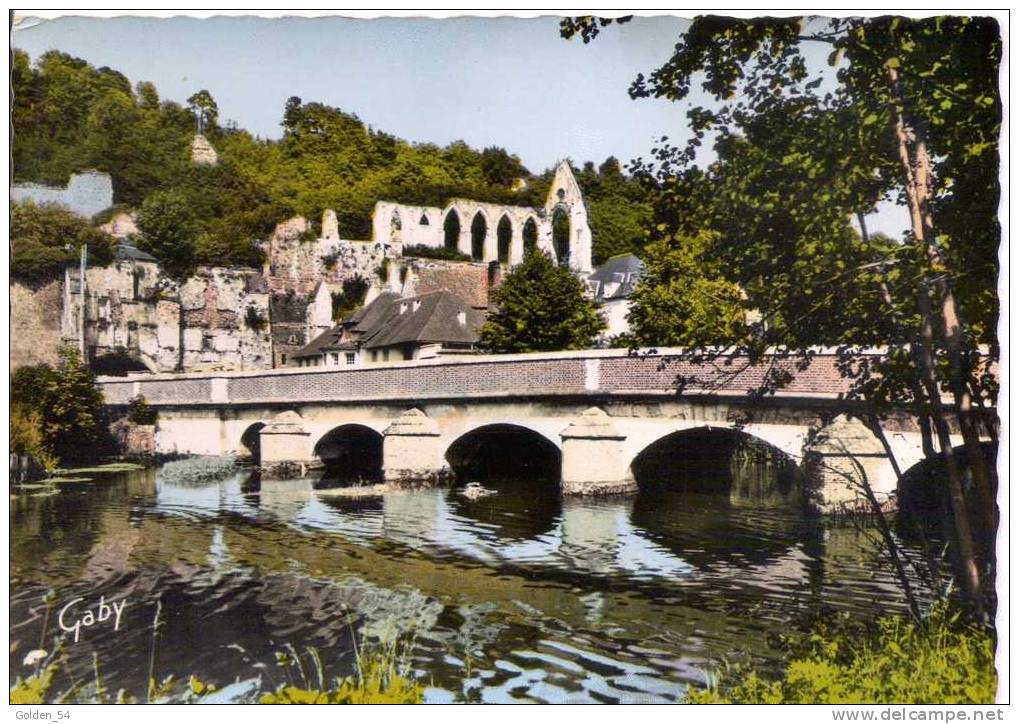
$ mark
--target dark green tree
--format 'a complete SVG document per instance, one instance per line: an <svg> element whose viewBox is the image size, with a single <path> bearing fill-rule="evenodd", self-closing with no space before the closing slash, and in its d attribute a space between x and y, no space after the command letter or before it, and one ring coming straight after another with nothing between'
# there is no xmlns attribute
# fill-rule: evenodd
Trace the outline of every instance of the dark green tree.
<svg viewBox="0 0 1019 724"><path fill-rule="evenodd" d="M197 133L201 134L216 129L218 117L218 107L211 93L207 89L203 89L190 96L187 100L188 110L193 114L196 123Z"/></svg>
<svg viewBox="0 0 1019 724"><path fill-rule="evenodd" d="M60 350L60 362L55 369L44 365L17 370L12 377L11 402L26 414L41 416L42 446L62 463L92 461L112 449L102 395L89 368L81 362L78 352L71 347Z"/></svg>
<svg viewBox="0 0 1019 724"><path fill-rule="evenodd" d="M198 263L196 249L197 223L193 212L185 196L178 191L162 191L149 194L138 213L137 224L140 234L139 247L159 258L162 272L181 289L187 278L193 274ZM185 318L182 300L178 299L179 307L178 325L179 329L177 371L183 371Z"/></svg>
<svg viewBox="0 0 1019 724"><path fill-rule="evenodd" d="M749 335L739 287L723 278L705 256L705 252L715 241L710 233L703 232L697 236L659 240L647 246L644 253L645 273L631 296L631 309L628 316L631 332L623 341L636 346L665 346L728 345Z"/></svg>
<svg viewBox="0 0 1019 724"><path fill-rule="evenodd" d="M35 282L45 282L61 275L65 267L78 261L82 244L88 244L88 264L93 265L104 265L112 259L112 239L85 219L74 214L62 206L50 204L37 205L29 201L21 204L10 202L11 261L11 276L22 281Z"/></svg>
<svg viewBox="0 0 1019 724"><path fill-rule="evenodd" d="M492 352L505 353L588 349L606 325L594 306L585 296L582 284L568 269L556 265L546 253L536 250L527 254L522 263L512 270L492 294L495 309L481 329L481 344Z"/></svg>

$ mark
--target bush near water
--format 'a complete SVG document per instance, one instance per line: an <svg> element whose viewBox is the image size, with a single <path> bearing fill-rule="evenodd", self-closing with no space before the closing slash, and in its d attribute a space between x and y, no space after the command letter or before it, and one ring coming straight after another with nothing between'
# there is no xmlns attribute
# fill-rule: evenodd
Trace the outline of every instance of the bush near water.
<svg viewBox="0 0 1019 724"><path fill-rule="evenodd" d="M706 689L689 688L685 703L812 704L987 704L995 702L997 685L992 634L985 628L968 623L958 611L941 602L920 622L900 616L883 617L870 627L843 616L815 627L807 636L793 644L781 678L770 678L751 668L728 666L710 675Z"/></svg>

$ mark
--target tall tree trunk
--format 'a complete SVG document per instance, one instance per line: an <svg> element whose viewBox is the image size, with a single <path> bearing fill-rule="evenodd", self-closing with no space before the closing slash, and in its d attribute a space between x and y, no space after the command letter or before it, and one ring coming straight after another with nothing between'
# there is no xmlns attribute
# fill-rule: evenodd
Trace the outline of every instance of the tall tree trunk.
<svg viewBox="0 0 1019 724"><path fill-rule="evenodd" d="M943 336L949 359L950 381L977 493L981 521L994 531L996 518L992 488L977 436L972 425L972 400L966 382L967 377L962 353L963 339L962 324L946 274L946 267L935 244L930 206L931 192L930 158L924 140L913 138L900 112L896 119L895 132L910 212L912 234L915 242L926 257L929 269L937 275L929 282L939 300L943 326ZM953 513L956 543L956 568L960 586L978 618L983 618L983 598L979 571L976 565L972 531L965 503L961 473L953 453L949 426L942 405L935 363L934 331L930 307L930 293L926 284L920 291L922 342L918 358L922 382L930 408L933 423L949 478L949 496ZM893 92L899 95L898 70L889 66L888 72ZM910 154L911 142L915 149L915 163Z"/></svg>
<svg viewBox="0 0 1019 724"><path fill-rule="evenodd" d="M942 335L948 355L949 367L949 383L952 390L961 431L979 502L981 519L991 532L996 530L997 516L992 475L987 465L974 420L972 398L968 384L968 373L963 353L964 343L963 325L948 277L947 268L936 244L930 203L932 195L931 162L925 139L918 137L916 127L908 128L903 113L898 113L895 129L900 162L904 174L914 240L926 257L930 271L936 276L930 281L939 301L943 327ZM899 87L898 69L889 66L888 73L892 89L897 94ZM910 152L911 143L914 149L912 159Z"/></svg>
<svg viewBox="0 0 1019 724"><path fill-rule="evenodd" d="M948 354L949 366L949 379L957 411L959 427L967 454L967 462L972 473L983 519L988 527L988 533L992 535L997 523L994 485L984 454L975 420L973 401L968 382L970 374L963 354L964 340L963 326L945 270L945 264L934 242L933 223L930 208L930 158L924 141L917 138L915 185L917 204L920 210L922 238L930 267L936 274L933 285L941 302L941 310L944 326L943 334Z"/></svg>
<svg viewBox="0 0 1019 724"><path fill-rule="evenodd" d="M934 425L948 477L948 494L952 515L955 542L953 560L955 565L957 581L965 599L977 620L984 619L983 593L980 573L977 564L969 515L965 501L962 476L953 453L949 426L941 404L940 389L934 370L933 333L930 315L930 302L926 288L920 293L920 307L922 322L920 359L921 363L921 378L926 391Z"/></svg>

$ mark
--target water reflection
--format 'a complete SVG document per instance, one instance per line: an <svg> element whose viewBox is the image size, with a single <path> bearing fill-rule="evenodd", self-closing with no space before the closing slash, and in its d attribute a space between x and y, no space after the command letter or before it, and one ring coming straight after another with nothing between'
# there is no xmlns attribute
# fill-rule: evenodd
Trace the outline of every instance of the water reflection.
<svg viewBox="0 0 1019 724"><path fill-rule="evenodd" d="M735 506L728 492L715 496L660 490L614 499L561 499L554 485L487 480L496 494L470 501L458 487L357 497L316 489L317 479L253 481L246 471L217 482L187 483L147 470L45 497L15 496L12 500L11 665L16 674L26 650L37 645L44 612L39 600L53 586L62 601L78 596L130 599L124 626L117 634L95 630L74 653L86 666L93 650L103 657L110 678L144 693L152 618L158 600L165 616L159 653L160 673L197 674L221 683L252 676L275 676L274 653L287 644L320 647L331 673L349 671L352 635L394 635L415 626L414 669L434 686L429 696L486 701L673 701L687 682L699 680L706 662L745 649L768 660L780 654L767 645L767 631L786 631L796 619L825 605L870 614L876 600L893 607L901 602L895 585L870 564L874 552L867 539L852 531L825 528L796 509Z"/></svg>

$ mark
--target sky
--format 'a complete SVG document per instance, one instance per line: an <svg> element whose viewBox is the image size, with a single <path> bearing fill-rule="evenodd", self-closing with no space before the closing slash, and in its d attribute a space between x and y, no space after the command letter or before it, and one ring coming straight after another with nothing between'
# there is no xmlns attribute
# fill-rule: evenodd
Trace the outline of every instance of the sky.
<svg viewBox="0 0 1019 724"><path fill-rule="evenodd" d="M646 74L666 61L688 21L668 16L637 18L627 25L607 28L592 44L560 39L557 18L384 18L380 19L216 17L209 18L69 17L44 20L29 19L14 26L11 42L34 58L53 48L124 73L132 82L153 81L162 98L183 103L195 90L208 89L217 101L221 123L229 120L262 137L278 138L284 103L290 96L325 103L355 114L370 126L413 142L449 143L461 139L476 148L497 145L518 156L531 172L539 172L568 157L577 165L614 156L625 162L649 155L656 139L666 134L674 144L687 137L685 112L690 105L709 102L697 89L683 104L653 99L630 100L626 90L638 73ZM906 224L906 215L887 206L868 220L869 229L898 237Z"/></svg>

